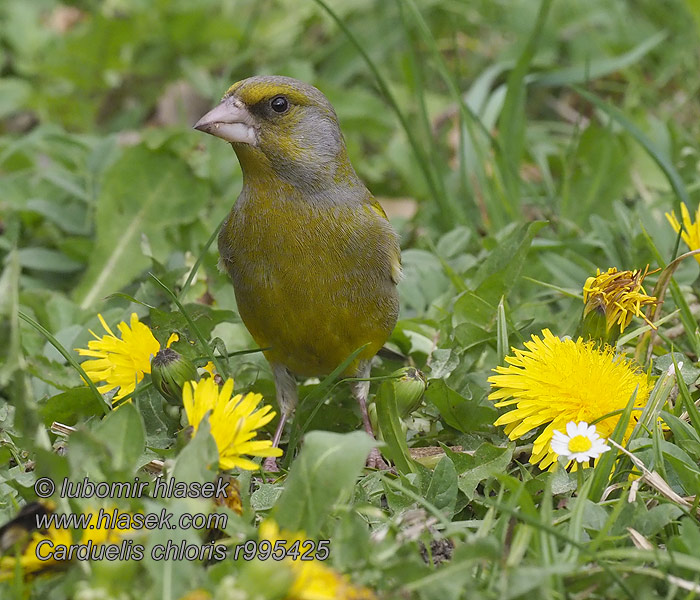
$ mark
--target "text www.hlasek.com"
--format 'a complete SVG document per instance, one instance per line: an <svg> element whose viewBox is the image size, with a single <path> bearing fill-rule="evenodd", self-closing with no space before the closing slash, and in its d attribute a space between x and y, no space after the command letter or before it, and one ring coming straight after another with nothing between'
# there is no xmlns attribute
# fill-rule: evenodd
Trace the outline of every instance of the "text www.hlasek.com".
<svg viewBox="0 0 700 600"><path fill-rule="evenodd" d="M102 508L96 513L72 514L43 513L36 515L36 527L39 531L80 530L86 531L81 544L61 544L50 535L35 545L36 558L42 561L98 560L142 560L146 547L122 535L141 530L225 530L228 517L227 513L183 513L177 517L166 509L152 513L132 513ZM228 552L236 561L242 554L243 560L266 559L282 560L287 557L302 560L326 560L330 552L330 540L297 540L289 542L277 540L273 543L263 539L258 542L251 540L232 547L214 541L200 546L183 540L178 543L170 539L166 544L155 544L149 553L153 560L225 560ZM153 498L207 498L220 500L228 498L230 482L221 476L217 481L204 483L157 479L153 482L139 481L138 477L132 482L92 482L86 476L82 481L74 482L65 477L58 491L61 498L142 498L149 487ZM50 477L41 477L34 483L34 490L39 498L50 498L58 488ZM95 536L90 535L90 530L95 530Z"/></svg>
<svg viewBox="0 0 700 600"><path fill-rule="evenodd" d="M171 521L173 515L163 510L159 513L124 513L115 509L111 511L100 510L98 514L46 514L36 515L37 529L97 529L130 531L142 529L173 529L177 527ZM68 545L58 544L48 538L40 541L35 548L36 557L40 560L142 560L146 548L130 539L123 540L118 544L97 544L90 540L85 543ZM271 558L278 562L288 557L305 561L317 560L325 561L330 553L330 540L297 540L293 541L277 540L273 543L265 539L258 541L250 540L232 547L229 554L237 561L240 554L245 561L256 559L265 560ZM154 545L151 550L151 558L157 561L168 560L224 560L227 556L227 545L211 542L201 546L187 543L184 539L179 544L169 539L167 543ZM201 513L189 514L185 513L177 520L180 527L184 529L225 528L227 515L218 513L205 514Z"/></svg>
<svg viewBox="0 0 700 600"><path fill-rule="evenodd" d="M53 513L36 515L36 525L38 530L45 530L50 528L61 529L104 530L123 532L139 530L168 529L225 529L228 516L224 513L184 513L173 523L174 514L163 509L158 513L129 513L121 512L117 509L109 510L100 509L97 514L59 514ZM96 544L91 540L78 544L57 544L51 539L43 539L36 546L35 553L38 560L141 560L144 556L145 547L128 538L117 544ZM226 558L226 546L212 542L201 546L182 541L178 543L168 540L167 544L156 544L151 550L151 557L155 560L222 560Z"/></svg>

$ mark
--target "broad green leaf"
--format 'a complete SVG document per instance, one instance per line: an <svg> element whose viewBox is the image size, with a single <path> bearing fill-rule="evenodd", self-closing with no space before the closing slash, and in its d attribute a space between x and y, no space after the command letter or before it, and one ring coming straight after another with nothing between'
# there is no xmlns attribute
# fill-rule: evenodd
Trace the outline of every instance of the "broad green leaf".
<svg viewBox="0 0 700 600"><path fill-rule="evenodd" d="M479 269L470 283L476 288L474 293L495 307L503 296L508 297L508 293L518 280L535 236L547 223L543 221L536 221L515 227L504 239L500 240Z"/></svg>
<svg viewBox="0 0 700 600"><path fill-rule="evenodd" d="M36 377L56 388L67 391L75 387L81 382L80 378L75 371L63 364L50 359L45 356L37 356L35 355L28 358L26 367L27 371ZM49 345L51 351L56 352L53 347ZM77 327L82 330L80 326Z"/></svg>
<svg viewBox="0 0 700 600"><path fill-rule="evenodd" d="M188 483L195 482L203 483L204 482L213 481L218 470L219 456L216 443L211 435L208 417L204 418L200 424L194 436L180 452L175 462L171 476L175 481Z"/></svg>
<svg viewBox="0 0 700 600"><path fill-rule="evenodd" d="M458 490L458 482L456 469L450 457L446 455L437 463L425 495L426 500L431 503L437 508L445 512L450 518L454 511Z"/></svg>
<svg viewBox="0 0 700 600"><path fill-rule="evenodd" d="M283 490L281 486L267 483L263 483L250 495L250 502L253 509L257 512L270 510L277 501Z"/></svg>
<svg viewBox="0 0 700 600"><path fill-rule="evenodd" d="M683 509L676 505L671 503L664 503L636 515L633 525L642 535L649 537L655 536L658 533L665 527L677 519L684 514Z"/></svg>
<svg viewBox="0 0 700 600"><path fill-rule="evenodd" d="M332 536L333 544L333 564L343 572L351 572L365 564L372 551L372 544L370 536L370 530L367 526L365 521L356 511L348 511L339 516Z"/></svg>
<svg viewBox="0 0 700 600"><path fill-rule="evenodd" d="M469 323L463 323L454 328L454 336L459 345L460 350L467 350L488 342L495 340L495 334L485 330L480 326ZM490 323L485 323L489 328L493 325Z"/></svg>
<svg viewBox="0 0 700 600"><path fill-rule="evenodd" d="M185 162L161 151L152 151L143 146L136 146L125 150L119 160L108 169L101 184L96 211L96 236L95 245L86 273L73 295L84 309L92 306L99 298L118 291L149 265L150 260L141 253L140 242L143 235L147 236L156 254L165 249L165 231L168 227L193 220L207 198L207 185L194 176Z"/></svg>
<svg viewBox="0 0 700 600"><path fill-rule="evenodd" d="M443 380L431 380L426 391L426 400L436 406L442 417L450 426L462 432L466 433L485 430L496 420L497 412L494 406L480 404L472 398L466 398L450 388Z"/></svg>
<svg viewBox="0 0 700 600"><path fill-rule="evenodd" d="M497 306L491 304L473 292L464 292L457 300L454 307L454 313L452 319L453 326L456 328L465 323L472 325L472 329L477 326L482 332L484 327L489 327L491 323L495 321Z"/></svg>
<svg viewBox="0 0 700 600"><path fill-rule="evenodd" d="M14 112L25 107L27 100L31 93L31 86L27 80L18 78L5 76L0 79L0 119L5 117Z"/></svg>
<svg viewBox="0 0 700 600"><path fill-rule="evenodd" d="M280 527L293 531L303 530L311 537L318 535L336 505L348 499L359 475L362 471L369 452L377 444L366 433L358 431L345 434L318 431L314 431L305 436L302 450L293 463L283 492L273 510L273 515Z"/></svg>
<svg viewBox="0 0 700 600"><path fill-rule="evenodd" d="M44 424L48 427L55 421L63 424L72 426L82 418L99 415L102 415L102 405L90 389L86 386L79 386L51 397L46 402L40 409L40 413Z"/></svg>
<svg viewBox="0 0 700 600"><path fill-rule="evenodd" d="M94 432L97 437L105 443L111 453L112 465L117 471L128 471L134 469L138 460L142 455L145 445L145 431L142 417L136 408L131 402L127 402L112 411L96 425Z"/></svg>
<svg viewBox="0 0 700 600"><path fill-rule="evenodd" d="M512 458L515 445L511 443L504 447L500 447L487 443L482 443L472 455L452 452L448 448L444 448L447 455L452 461L458 475L458 488L471 500L475 495L476 487L484 480L504 473Z"/></svg>
<svg viewBox="0 0 700 600"><path fill-rule="evenodd" d="M20 266L27 269L60 273L69 273L74 272L82 268L82 264L68 257L61 252L52 249L39 247L26 247L18 250Z"/></svg>
<svg viewBox="0 0 700 600"><path fill-rule="evenodd" d="M164 400L153 386L149 385L145 390L142 386L137 391L134 401L143 419L145 429L147 446L153 448L166 448L172 445L172 441L176 431L180 428L179 420L168 415L164 410Z"/></svg>

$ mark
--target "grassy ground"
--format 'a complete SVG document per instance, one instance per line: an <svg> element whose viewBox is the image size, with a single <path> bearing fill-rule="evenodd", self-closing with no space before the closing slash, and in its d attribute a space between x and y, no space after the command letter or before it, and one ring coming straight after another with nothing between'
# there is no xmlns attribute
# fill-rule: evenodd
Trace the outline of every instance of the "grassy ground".
<svg viewBox="0 0 700 600"><path fill-rule="evenodd" d="M98 312L113 329L135 311L163 346L173 331L181 337L172 347L202 366L215 353L219 374L235 378L237 392L256 391L274 406L272 373L239 320L229 280L218 272L211 236L239 193L242 175L230 147L189 128L233 82L252 74L277 73L309 81L324 91L336 108L356 170L383 204L401 235L405 278L400 285L401 317L389 343L430 380L422 406L402 425L391 401L391 385L371 384L380 397L379 424L399 474L362 471L366 446L358 411L346 387L331 380L303 382L299 412L284 438L286 476L270 484L238 471L243 515L232 509L222 539L232 546L257 538L260 519L271 517L287 529L332 542L326 570L310 574L339 590L321 597L305 584L290 591L296 572L271 561L109 561L77 562L29 578L10 561L16 548L0 559L0 598L353 598L335 574L346 573L357 595L424 599L589 598L684 599L700 598L700 414L698 410L698 263L683 259L670 280L668 269L648 276L645 290L669 290L655 320L662 321L648 353L648 326L636 317L617 345L649 375L654 405L641 414L625 398L613 420L624 424L611 434L633 457L613 448L592 469L543 471L529 462L537 430L509 439L496 419L508 410L488 399L493 368L546 327L559 336L575 336L582 312L582 285L598 269L661 269L688 249L663 216L685 202L693 216L700 200L700 124L698 58L700 10L696 1L522 0L292 0L108 1L3 0L0 14L0 524L35 497L37 477L130 481L148 461L161 460L177 480L203 481L215 478L216 451L206 433L187 443L181 412L166 405L145 376L129 404L104 416L105 403L86 385L75 366L93 331L104 336ZM132 500L123 507L133 512L212 512L204 500ZM149 548L170 539L203 545L209 532L155 530L139 539ZM95 502L54 497L60 512L95 510ZM382 358L372 375L387 376L402 364ZM57 433L53 421L78 429L69 435ZM625 435L631 414L644 425ZM610 381L592 370L589 385ZM559 385L575 378L562 366ZM682 360L679 378L666 373Z"/></svg>

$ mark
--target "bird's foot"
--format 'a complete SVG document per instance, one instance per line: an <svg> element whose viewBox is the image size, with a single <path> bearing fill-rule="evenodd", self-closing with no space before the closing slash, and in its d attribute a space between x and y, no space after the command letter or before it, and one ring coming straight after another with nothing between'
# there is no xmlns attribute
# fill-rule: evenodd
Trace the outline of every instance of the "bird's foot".
<svg viewBox="0 0 700 600"><path fill-rule="evenodd" d="M271 473L279 473L280 470L277 463L276 457L269 456L265 458L262 467L264 471Z"/></svg>
<svg viewBox="0 0 700 600"><path fill-rule="evenodd" d="M391 468L383 459L380 453L376 448L372 448L366 462L366 467L379 470L388 470Z"/></svg>

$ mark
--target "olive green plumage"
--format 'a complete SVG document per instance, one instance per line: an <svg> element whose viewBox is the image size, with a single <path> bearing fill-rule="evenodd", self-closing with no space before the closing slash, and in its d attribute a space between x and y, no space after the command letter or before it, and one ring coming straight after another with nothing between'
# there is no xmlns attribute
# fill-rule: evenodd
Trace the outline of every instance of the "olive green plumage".
<svg viewBox="0 0 700 600"><path fill-rule="evenodd" d="M345 373L358 376L368 371L368 362L389 337L398 316L398 297L396 287L401 273L398 240L383 210L357 176L349 161L335 111L319 89L287 77L252 77L233 85L216 108L202 118L195 127L231 142L243 169L243 188L219 234L220 264L231 277L241 318L258 344L267 349L264 354L275 370L277 387L290 387L289 378L284 382L284 371L296 375L326 375L360 346L369 344ZM289 403L282 393L281 402Z"/></svg>

